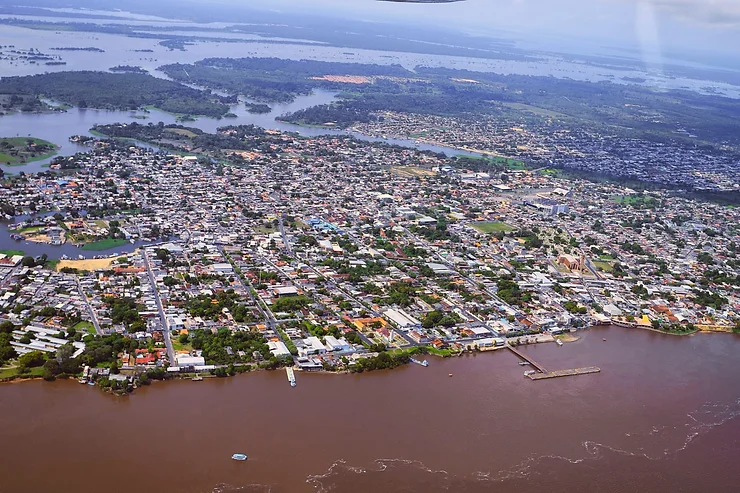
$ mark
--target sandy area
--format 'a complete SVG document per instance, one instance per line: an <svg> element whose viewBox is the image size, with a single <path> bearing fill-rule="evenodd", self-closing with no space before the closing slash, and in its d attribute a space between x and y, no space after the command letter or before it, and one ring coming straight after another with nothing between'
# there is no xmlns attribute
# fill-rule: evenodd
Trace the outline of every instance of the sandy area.
<svg viewBox="0 0 740 493"><path fill-rule="evenodd" d="M59 271L63 268L68 267L80 270L92 271L109 269L115 260L122 257L111 257L113 258L97 259L73 260L61 260L56 267L57 271Z"/></svg>

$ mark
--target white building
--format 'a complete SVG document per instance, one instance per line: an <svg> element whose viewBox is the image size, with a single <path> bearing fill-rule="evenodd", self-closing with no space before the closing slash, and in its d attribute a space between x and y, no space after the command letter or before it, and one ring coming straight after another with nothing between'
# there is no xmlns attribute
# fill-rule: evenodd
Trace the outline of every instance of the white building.
<svg viewBox="0 0 740 493"><path fill-rule="evenodd" d="M291 354L286 345L281 341L274 342L269 340L268 346L272 354L277 357L288 356Z"/></svg>
<svg viewBox="0 0 740 493"><path fill-rule="evenodd" d="M338 339L328 334L325 338L325 344L328 350L331 351L339 352L351 350L352 348L351 344L347 342L344 338Z"/></svg>
<svg viewBox="0 0 740 493"><path fill-rule="evenodd" d="M178 366L192 366L196 367L201 366L205 366L205 359L201 356L199 357L187 355L179 355L176 357Z"/></svg>
<svg viewBox="0 0 740 493"><path fill-rule="evenodd" d="M302 340L304 346L299 348L299 355L303 357L310 355L320 355L325 354L327 350L325 345L320 341L320 339L314 336L312 336Z"/></svg>

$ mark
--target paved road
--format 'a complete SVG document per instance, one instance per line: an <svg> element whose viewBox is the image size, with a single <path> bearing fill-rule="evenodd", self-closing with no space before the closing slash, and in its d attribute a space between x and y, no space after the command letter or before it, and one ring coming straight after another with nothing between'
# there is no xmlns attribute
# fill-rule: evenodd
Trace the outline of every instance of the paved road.
<svg viewBox="0 0 740 493"><path fill-rule="evenodd" d="M143 248L143 256L149 279L154 291L155 300L157 307L163 326L163 333L167 350L170 366L178 366L173 346L170 335L170 331L168 321L163 308L156 282L150 263L147 250Z"/></svg>
<svg viewBox="0 0 740 493"><path fill-rule="evenodd" d="M292 248L286 234L283 220L283 216L281 213L278 217L279 224L279 228L286 253L291 256L293 255Z"/></svg>
<svg viewBox="0 0 740 493"><path fill-rule="evenodd" d="M79 293L83 300L87 308L93 324L97 334L99 335L103 335L103 333L98 320L95 312L91 305L90 306L89 300L80 283L79 278L75 275L75 279Z"/></svg>

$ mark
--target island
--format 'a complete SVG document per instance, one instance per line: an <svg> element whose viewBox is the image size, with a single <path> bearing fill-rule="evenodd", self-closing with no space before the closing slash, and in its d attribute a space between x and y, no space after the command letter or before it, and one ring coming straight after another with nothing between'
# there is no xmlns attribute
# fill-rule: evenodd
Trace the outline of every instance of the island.
<svg viewBox="0 0 740 493"><path fill-rule="evenodd" d="M0 163L9 166L21 166L31 162L51 158L57 153L59 146L44 140L32 137L0 137Z"/></svg>
<svg viewBox="0 0 740 493"><path fill-rule="evenodd" d="M5 107L7 111L32 109L41 110L44 106L39 97L44 96L75 107L118 110L135 110L150 106L176 114L186 114L207 116L215 118L222 117L227 113L234 98L215 95L209 92L191 88L177 82L160 79L141 73L115 73L84 71L77 72L62 72L20 77L5 77L0 82L0 100L7 100Z"/></svg>

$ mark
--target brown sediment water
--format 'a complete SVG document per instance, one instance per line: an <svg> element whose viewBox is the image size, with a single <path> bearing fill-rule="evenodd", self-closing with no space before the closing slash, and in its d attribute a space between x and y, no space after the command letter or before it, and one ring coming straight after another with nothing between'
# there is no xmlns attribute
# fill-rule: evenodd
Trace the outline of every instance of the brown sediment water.
<svg viewBox="0 0 740 493"><path fill-rule="evenodd" d="M613 327L586 330L579 341L560 347L553 343L518 348L551 370L598 366L602 373L538 381L525 379L518 358L507 350L447 359L428 357L430 367L411 365L397 370L356 375L296 374L297 386L291 389L282 371L247 374L232 378L156 383L127 397L115 397L72 381L0 385L0 492L128 492L134 489L167 492L223 492L238 491L375 493L380 492L611 492L642 491L654 493L734 491L740 483L740 336L712 333L678 338L645 331ZM232 453L249 454L247 462L231 461Z"/></svg>

